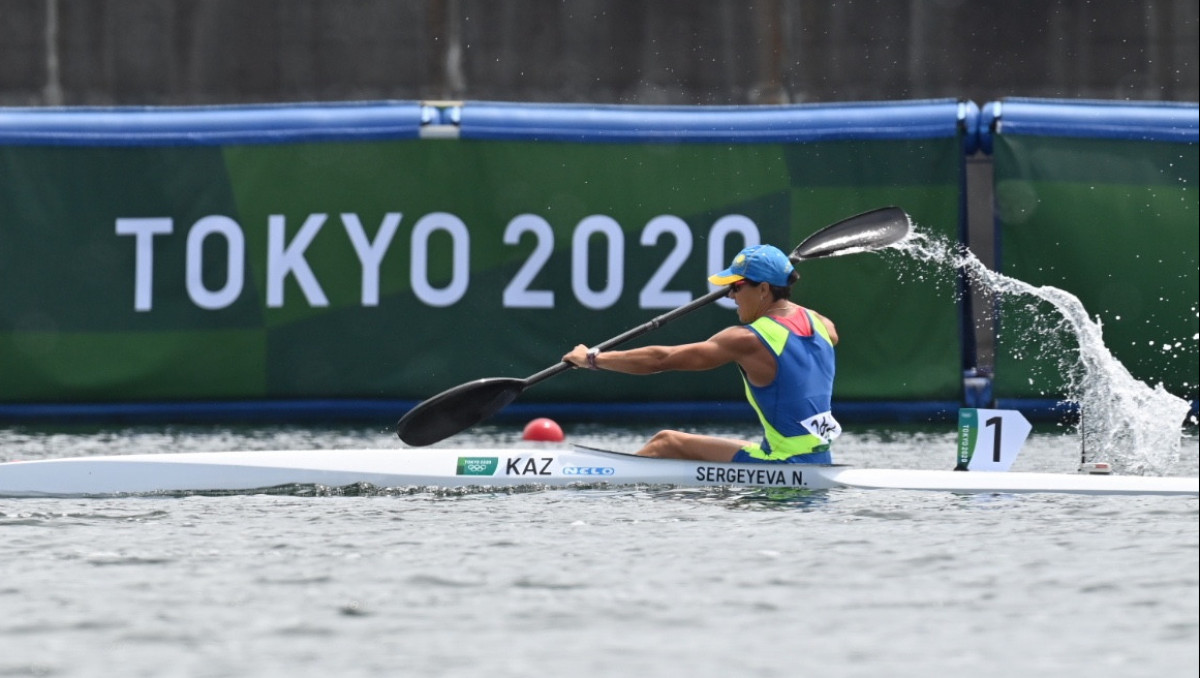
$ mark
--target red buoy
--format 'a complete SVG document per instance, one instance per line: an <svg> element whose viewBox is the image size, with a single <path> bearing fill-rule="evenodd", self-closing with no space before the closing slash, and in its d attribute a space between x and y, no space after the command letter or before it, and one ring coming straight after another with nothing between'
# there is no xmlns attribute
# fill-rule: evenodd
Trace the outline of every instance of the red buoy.
<svg viewBox="0 0 1200 678"><path fill-rule="evenodd" d="M548 418L536 418L528 423L524 428L523 439L527 441L556 442L562 442L565 437L562 429L557 423Z"/></svg>

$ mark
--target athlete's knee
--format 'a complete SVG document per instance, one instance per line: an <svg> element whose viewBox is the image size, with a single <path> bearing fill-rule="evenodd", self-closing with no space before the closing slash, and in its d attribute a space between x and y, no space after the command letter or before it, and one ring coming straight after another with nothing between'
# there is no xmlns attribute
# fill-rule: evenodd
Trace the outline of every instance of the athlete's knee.
<svg viewBox="0 0 1200 678"><path fill-rule="evenodd" d="M678 458L683 448L683 441L687 435L681 432L672 430L663 430L655 433L638 454L644 456L666 458Z"/></svg>

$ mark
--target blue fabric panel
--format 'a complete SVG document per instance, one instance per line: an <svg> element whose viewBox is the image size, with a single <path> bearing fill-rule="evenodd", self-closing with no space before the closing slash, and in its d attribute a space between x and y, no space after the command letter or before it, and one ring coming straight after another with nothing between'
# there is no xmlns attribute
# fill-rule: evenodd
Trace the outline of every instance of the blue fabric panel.
<svg viewBox="0 0 1200 678"><path fill-rule="evenodd" d="M973 138L979 111L975 104L952 99L922 101L772 106L605 106L562 104L531 104L467 101L451 116L459 121L462 139L519 140L634 143L660 142L768 143L876 139L911 139L952 137L958 134Z"/></svg>
<svg viewBox="0 0 1200 678"><path fill-rule="evenodd" d="M279 143L341 140L418 139L421 123L431 115L419 102L394 101L365 103L202 107L26 108L0 108L0 144L16 145L113 146L170 146Z"/></svg>
<svg viewBox="0 0 1200 678"><path fill-rule="evenodd" d="M980 144L985 153L992 153L994 138L996 134L1112 139L1189 143L1200 142L1200 106L1196 103L1099 101L1011 98L985 104L979 124Z"/></svg>

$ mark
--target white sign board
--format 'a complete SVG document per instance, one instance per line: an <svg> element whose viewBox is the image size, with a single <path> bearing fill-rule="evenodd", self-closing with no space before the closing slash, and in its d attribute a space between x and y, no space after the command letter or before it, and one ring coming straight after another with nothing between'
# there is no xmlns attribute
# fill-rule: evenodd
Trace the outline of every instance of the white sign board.
<svg viewBox="0 0 1200 678"><path fill-rule="evenodd" d="M959 409L958 444L958 462L955 470L972 471L1008 471L1032 429L1031 425L1019 411L969 408Z"/></svg>

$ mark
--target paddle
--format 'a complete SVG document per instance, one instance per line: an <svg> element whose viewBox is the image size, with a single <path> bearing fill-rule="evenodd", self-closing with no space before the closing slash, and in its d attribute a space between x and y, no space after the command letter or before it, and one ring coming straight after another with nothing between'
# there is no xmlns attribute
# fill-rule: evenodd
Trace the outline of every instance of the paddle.
<svg viewBox="0 0 1200 678"><path fill-rule="evenodd" d="M572 368L570 363L560 362L526 378L484 378L459 385L423 401L401 417L396 426L397 434L403 442L415 446L423 446L438 442L487 419L516 399L523 391L538 383ZM794 262L884 248L905 238L911 230L911 220L903 210L897 207L884 207L848 218L811 234L789 256ZM602 351L618 346L727 295L729 287L722 287L593 347Z"/></svg>

